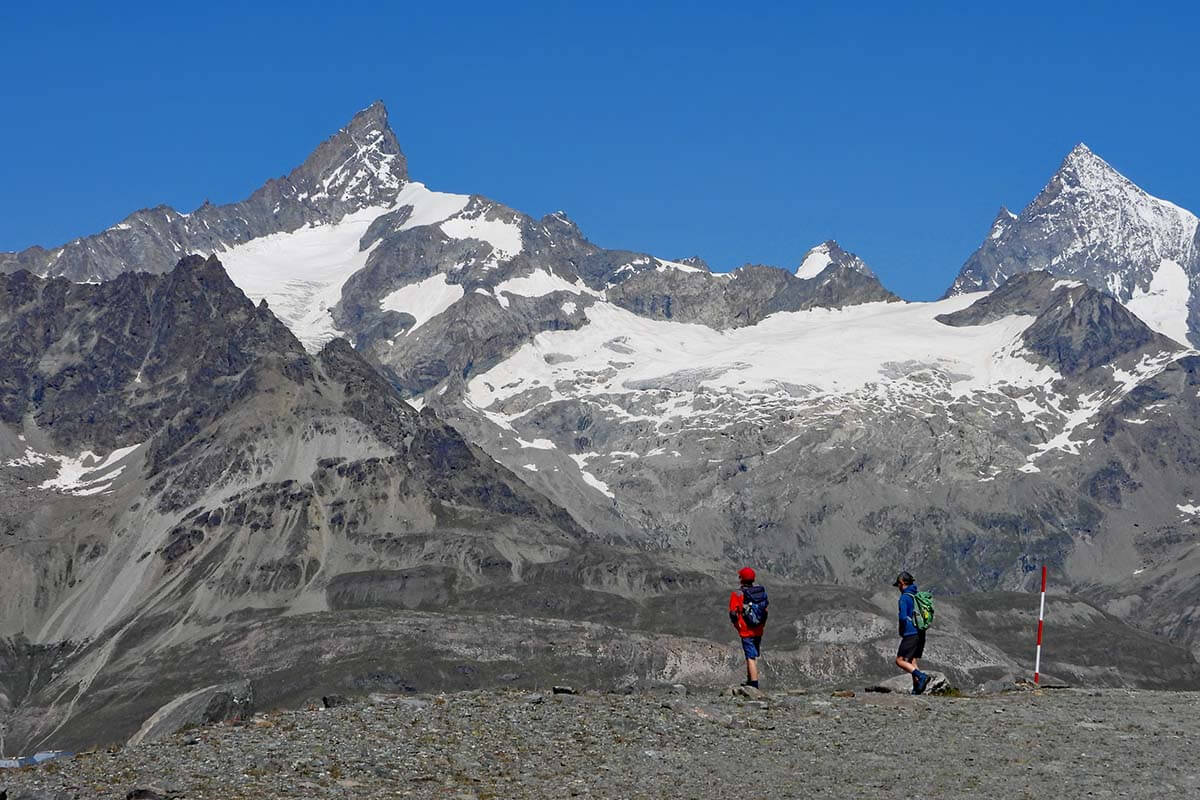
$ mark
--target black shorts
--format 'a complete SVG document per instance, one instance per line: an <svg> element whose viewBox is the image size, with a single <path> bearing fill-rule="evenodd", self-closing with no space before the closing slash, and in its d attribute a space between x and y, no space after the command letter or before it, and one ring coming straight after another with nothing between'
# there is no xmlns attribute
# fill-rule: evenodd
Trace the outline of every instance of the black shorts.
<svg viewBox="0 0 1200 800"><path fill-rule="evenodd" d="M897 657L907 660L917 659L922 657L926 638L926 632L921 630L918 634L906 636L901 639L897 654Z"/></svg>

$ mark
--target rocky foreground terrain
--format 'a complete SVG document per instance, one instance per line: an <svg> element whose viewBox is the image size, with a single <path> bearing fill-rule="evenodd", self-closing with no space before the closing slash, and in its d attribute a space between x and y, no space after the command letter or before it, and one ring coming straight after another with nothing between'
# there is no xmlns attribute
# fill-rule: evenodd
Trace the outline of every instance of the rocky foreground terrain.
<svg viewBox="0 0 1200 800"><path fill-rule="evenodd" d="M679 686L628 693L475 692L430 696L375 696L367 702L257 715L242 723L195 728L156 742L78 755L73 759L4 774L9 800L85 798L370 798L730 797L748 793L782 797L859 798L894 794L930 798L998 797L1185 797L1200 793L1200 771L1190 737L1200 705L1198 694L1123 690L1040 690L971 697L917 697L856 691L853 697L834 696L832 688L770 692L759 699ZM918 745L926 749L925 766L914 767Z"/></svg>

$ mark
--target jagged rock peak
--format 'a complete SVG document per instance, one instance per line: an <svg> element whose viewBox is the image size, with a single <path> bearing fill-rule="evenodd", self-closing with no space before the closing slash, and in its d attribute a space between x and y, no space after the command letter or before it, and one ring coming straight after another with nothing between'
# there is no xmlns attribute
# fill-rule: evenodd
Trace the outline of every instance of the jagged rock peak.
<svg viewBox="0 0 1200 800"><path fill-rule="evenodd" d="M316 199L327 196L345 202L376 202L394 198L400 187L408 181L407 163L388 121L387 109L381 101L377 101L354 115L348 124L316 148L303 164L287 177L299 188L307 191L309 197Z"/></svg>
<svg viewBox="0 0 1200 800"><path fill-rule="evenodd" d="M874 273L861 258L854 254L845 250L834 240L830 239L820 244L808 251L795 273L796 277L804 279L809 279L817 277L831 265L844 269L849 269L875 278Z"/></svg>
<svg viewBox="0 0 1200 800"><path fill-rule="evenodd" d="M574 221L570 219L566 212L561 209L543 216L539 222L544 226L562 227L570 231L579 232L578 226Z"/></svg>
<svg viewBox="0 0 1200 800"><path fill-rule="evenodd" d="M1005 206L1001 206L994 219L992 224L989 238L997 238L1017 220L1018 216L1012 212Z"/></svg>
<svg viewBox="0 0 1200 800"><path fill-rule="evenodd" d="M1051 189L1056 182L1093 192L1116 189L1131 190L1143 196L1149 197L1147 194L1095 153L1083 143L1079 143L1066 156L1048 185L1047 190Z"/></svg>
<svg viewBox="0 0 1200 800"><path fill-rule="evenodd" d="M107 280L129 270L163 273L171 269L182 254L193 252L220 252L262 236L295 230L306 225L336 222L352 213L371 207L383 208L392 205L408 181L407 163L388 121L386 108L379 101L355 114L347 125L319 145L301 164L285 176L269 180L242 202L216 206L207 200L189 215L164 206L139 211L100 233L75 239L54 250L33 247L19 253L0 253L0 271L10 272L25 268L39 275L66 277L75 281Z"/></svg>
<svg viewBox="0 0 1200 800"><path fill-rule="evenodd" d="M710 266L705 259L698 256L690 256L685 258L675 259L676 263L682 264L704 270L704 271L708 272L712 271Z"/></svg>

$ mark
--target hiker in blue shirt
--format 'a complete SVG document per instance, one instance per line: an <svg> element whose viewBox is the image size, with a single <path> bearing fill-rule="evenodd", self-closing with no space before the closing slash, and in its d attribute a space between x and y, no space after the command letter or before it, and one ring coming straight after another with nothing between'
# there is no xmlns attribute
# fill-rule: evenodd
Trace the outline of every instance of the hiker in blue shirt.
<svg viewBox="0 0 1200 800"><path fill-rule="evenodd" d="M926 631L918 628L916 622L916 602L915 598L918 588L912 575L906 571L900 573L893 585L900 589L898 609L899 615L899 634L901 638L895 662L899 668L911 674L913 683L913 695L919 695L924 692L931 677L918 668L918 660L923 654L926 636Z"/></svg>

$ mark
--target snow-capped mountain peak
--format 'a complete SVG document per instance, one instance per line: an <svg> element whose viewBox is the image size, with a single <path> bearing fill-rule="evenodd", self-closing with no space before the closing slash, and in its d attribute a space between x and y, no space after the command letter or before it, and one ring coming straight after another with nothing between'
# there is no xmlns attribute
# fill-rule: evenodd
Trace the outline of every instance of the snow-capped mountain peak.
<svg viewBox="0 0 1200 800"><path fill-rule="evenodd" d="M1099 184L1116 181L1128 181L1123 176L1097 155L1084 143L1080 142L1072 149L1064 159L1059 171L1073 170L1081 176L1085 176L1094 184Z"/></svg>
<svg viewBox="0 0 1200 800"><path fill-rule="evenodd" d="M810 249L795 272L795 277L803 279L811 279L819 276L831 265L855 271L869 276L876 277L863 260L856 255L845 250L833 239L824 242Z"/></svg>
<svg viewBox="0 0 1200 800"><path fill-rule="evenodd" d="M9 272L24 269L46 277L62 276L77 281L107 280L127 271L167 272L185 254L220 252L272 234L290 233L307 226L335 224L368 208L384 208L394 204L408 180L406 160L388 123L386 108L379 101L355 114L348 124L320 145L288 175L268 181L242 202L216 206L206 201L189 214L164 206L140 210L100 233L75 239L56 249L33 247L19 253L0 253L0 271Z"/></svg>
<svg viewBox="0 0 1200 800"><path fill-rule="evenodd" d="M1081 280L1120 299L1157 330L1181 342L1196 341L1200 319L1200 293L1196 292L1200 261L1200 250L1197 246L1198 220L1192 213L1146 192L1081 143L1070 152L1037 197L1016 218L1002 208L980 248L967 260L947 295L993 289L1013 274L1042 269L1059 276Z"/></svg>

